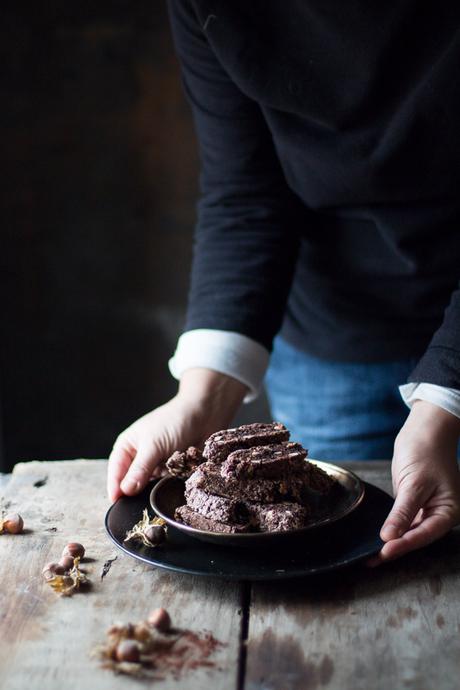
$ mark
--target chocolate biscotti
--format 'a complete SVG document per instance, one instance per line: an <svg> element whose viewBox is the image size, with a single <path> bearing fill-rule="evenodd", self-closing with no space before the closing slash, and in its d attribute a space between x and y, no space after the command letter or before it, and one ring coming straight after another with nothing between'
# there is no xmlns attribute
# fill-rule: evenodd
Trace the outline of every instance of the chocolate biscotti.
<svg viewBox="0 0 460 690"><path fill-rule="evenodd" d="M327 509L336 481L325 472L307 460L307 450L300 444L289 440L289 432L284 425L274 422L270 424L251 424L221 431L211 435L205 443L203 453L192 447L183 452L175 452L166 464L170 472L185 479L185 505L176 509L176 519L198 529L227 533L278 531L290 531L305 527L312 518Z"/></svg>
<svg viewBox="0 0 460 690"><path fill-rule="evenodd" d="M187 505L194 511L217 521L229 524L247 522L249 518L248 512L243 501L237 498L228 498L210 494L199 488L186 488L185 496Z"/></svg>
<svg viewBox="0 0 460 690"><path fill-rule="evenodd" d="M233 451L221 465L221 475L225 478L249 479L254 478L274 478L287 477L296 473L303 469L307 452L299 443L286 442L277 444L272 444Z"/></svg>
<svg viewBox="0 0 460 690"><path fill-rule="evenodd" d="M203 514L203 504L199 504L195 511L190 503L176 509L175 518L194 528L224 533L242 533L250 531L287 531L301 528L305 526L309 514L307 508L292 502L282 502L273 504L252 504L246 515L246 521L238 521L220 520L213 516L214 510L207 511L207 514ZM226 518L229 515L218 512L214 513Z"/></svg>
<svg viewBox="0 0 460 690"><path fill-rule="evenodd" d="M306 507L293 502L282 502L267 505L261 504L250 504L249 508L250 520L251 524L257 527L258 531L285 531L299 529L306 525L309 515L309 511Z"/></svg>
<svg viewBox="0 0 460 690"><path fill-rule="evenodd" d="M205 460L201 451L195 447L191 446L185 451L175 451L166 462L166 467L168 471L172 476L176 476L185 479L189 477L197 468Z"/></svg>
<svg viewBox="0 0 460 690"><path fill-rule="evenodd" d="M203 463L186 481L186 490L195 487L203 490L210 494L231 498L237 497L243 501L266 503L271 503L284 500L300 499L305 481L304 476L300 474L280 479L239 479L222 477L219 466L212 463Z"/></svg>
<svg viewBox="0 0 460 690"><path fill-rule="evenodd" d="M196 529L214 532L225 533L243 533L251 531L251 523L241 524L234 523L230 524L223 523L204 516L194 511L186 505L184 505L177 508L175 512L175 519Z"/></svg>
<svg viewBox="0 0 460 690"><path fill-rule="evenodd" d="M290 433L283 424L275 422L267 424L261 423L249 424L230 429L220 431L213 434L209 437L204 446L203 454L206 460L216 463L223 462L228 456L233 451L250 447L271 444L280 443L289 439Z"/></svg>

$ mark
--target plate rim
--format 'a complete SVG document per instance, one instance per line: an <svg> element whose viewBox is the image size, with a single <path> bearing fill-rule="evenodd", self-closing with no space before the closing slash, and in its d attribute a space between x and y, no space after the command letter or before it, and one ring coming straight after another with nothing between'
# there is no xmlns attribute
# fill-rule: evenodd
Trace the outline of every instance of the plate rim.
<svg viewBox="0 0 460 690"><path fill-rule="evenodd" d="M152 567L181 574L239 582L246 581L277 581L312 577L319 576L323 573L332 572L356 565L375 554L379 552L384 542L378 536L375 546L361 555L328 565L321 565L314 569L278 573L274 572L254 574L248 577L241 577L241 575L218 572L211 570L204 570L172 564L147 557L137 550L131 550L116 538L109 525L112 513L119 503L120 498L108 508L104 520L106 532L113 544L124 553L134 559ZM361 480L363 484L371 489L383 494L392 501L395 500L386 491L374 484ZM202 541L201 544L206 544L206 549L218 548L211 543ZM135 499L138 497L121 497L129 500ZM185 537L189 540L190 536L184 533ZM145 498L147 502L150 491Z"/></svg>
<svg viewBox="0 0 460 690"><path fill-rule="evenodd" d="M228 534L195 528L176 521L158 509L155 500L157 492L169 481L181 479L170 475L163 477L154 485L149 495L149 503L154 512L170 526L195 538L213 541L220 536L224 539L230 536L228 546L237 547L237 540L242 542L254 540L255 536L259 540L287 537L299 537L313 530L333 524L346 517L356 510L365 498L365 484L356 473L345 467L325 461L308 458L307 462L311 462L325 471L331 466L335 472L352 478L357 486L358 494L354 502L346 509L336 514L333 518L326 516L318 521L304 527L291 530L281 531L253 532Z"/></svg>

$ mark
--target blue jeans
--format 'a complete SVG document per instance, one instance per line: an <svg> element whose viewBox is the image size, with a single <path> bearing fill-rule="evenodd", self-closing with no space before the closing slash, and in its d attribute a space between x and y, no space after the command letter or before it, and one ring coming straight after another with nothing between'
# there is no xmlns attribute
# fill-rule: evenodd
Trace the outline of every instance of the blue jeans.
<svg viewBox="0 0 460 690"><path fill-rule="evenodd" d="M275 340L274 349L266 378L266 387L273 419L284 423L291 431L291 438L308 448L310 457L323 460L351 460L392 459L394 438L405 421L409 411L398 392L398 385L406 382L406 378L415 365L417 358L381 363L355 363L326 361L312 357L289 344L278 336Z"/></svg>

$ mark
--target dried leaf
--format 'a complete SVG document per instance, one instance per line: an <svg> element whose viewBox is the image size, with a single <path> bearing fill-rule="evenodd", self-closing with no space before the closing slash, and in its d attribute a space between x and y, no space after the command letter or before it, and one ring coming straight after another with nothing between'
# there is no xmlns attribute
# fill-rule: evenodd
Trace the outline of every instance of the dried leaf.
<svg viewBox="0 0 460 690"><path fill-rule="evenodd" d="M101 582L106 575L107 575L110 570L112 564L116 559L117 561L117 556L113 557L115 558L109 559L108 559L104 562L101 573Z"/></svg>

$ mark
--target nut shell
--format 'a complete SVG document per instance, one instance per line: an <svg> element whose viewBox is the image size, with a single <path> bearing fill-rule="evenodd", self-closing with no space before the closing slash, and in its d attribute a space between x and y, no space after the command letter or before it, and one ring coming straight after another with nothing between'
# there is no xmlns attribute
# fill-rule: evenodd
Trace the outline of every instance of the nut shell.
<svg viewBox="0 0 460 690"><path fill-rule="evenodd" d="M158 608L151 611L148 617L147 622L161 632L166 632L170 630L171 626L171 619L169 613L163 608Z"/></svg>
<svg viewBox="0 0 460 690"><path fill-rule="evenodd" d="M9 513L3 518L2 522L3 526L3 530L11 534L18 534L22 532L24 525L22 517L18 514L13 513Z"/></svg>
<svg viewBox="0 0 460 690"><path fill-rule="evenodd" d="M166 532L164 526L160 525L151 525L145 529L144 534L148 541L153 545L158 545L164 542L166 537Z"/></svg>
<svg viewBox="0 0 460 690"><path fill-rule="evenodd" d="M42 573L43 577L47 580L51 579L56 575L65 575L65 568L59 563L54 562L50 562L43 567Z"/></svg>
<svg viewBox="0 0 460 690"><path fill-rule="evenodd" d="M65 555L64 557L63 555L59 561L59 565L60 565L67 571L73 568L74 564L74 560L72 556Z"/></svg>
<svg viewBox="0 0 460 690"><path fill-rule="evenodd" d="M129 662L133 663L139 662L140 658L140 654L139 647L135 641L130 639L126 639L119 642L116 648L115 653L116 659L121 662Z"/></svg>
<svg viewBox="0 0 460 690"><path fill-rule="evenodd" d="M85 553L85 549L82 544L74 542L67 544L65 548L63 549L62 556L69 556L73 558L80 557L78 558L83 558Z"/></svg>

